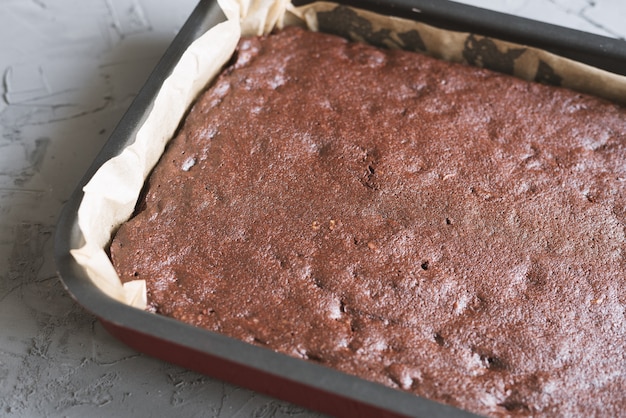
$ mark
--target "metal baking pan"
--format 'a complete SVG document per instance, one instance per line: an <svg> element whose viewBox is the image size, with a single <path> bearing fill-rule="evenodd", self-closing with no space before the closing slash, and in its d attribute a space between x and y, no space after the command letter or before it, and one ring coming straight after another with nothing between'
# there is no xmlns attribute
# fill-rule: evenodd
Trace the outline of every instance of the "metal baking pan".
<svg viewBox="0 0 626 418"><path fill-rule="evenodd" d="M202 0L178 34L64 207L58 223L55 238L55 256L59 275L65 287L77 302L97 317L111 334L138 351L232 383L338 417L372 416L399 417L415 416L430 417L461 417L473 415L463 411L333 370L318 364L297 359L182 323L176 320L135 309L111 299L94 286L84 270L72 259L69 250L81 246L82 237L77 224L77 212L83 195L82 188L104 162L116 155L131 142L148 113L163 81L168 76L187 46L212 26L225 19L215 1ZM626 42L616 40L442 0L393 0L387 1L365 0L344 0L343 3L385 14L413 19L444 28L486 35L541 48L610 71L626 75Z"/></svg>

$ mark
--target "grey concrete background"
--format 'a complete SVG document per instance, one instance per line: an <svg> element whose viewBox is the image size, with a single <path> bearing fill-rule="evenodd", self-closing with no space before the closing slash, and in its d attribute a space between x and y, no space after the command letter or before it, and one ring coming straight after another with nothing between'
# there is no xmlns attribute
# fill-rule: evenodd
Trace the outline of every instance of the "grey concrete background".
<svg viewBox="0 0 626 418"><path fill-rule="evenodd" d="M127 348L106 333L96 320L69 299L55 274L52 238L57 217L63 204L195 4L195 0L1 0L0 5L0 229L0 416L12 417L159 416L201 417L315 417L320 415L153 359ZM621 0L461 0L468 3L622 39L626 38L626 2Z"/></svg>

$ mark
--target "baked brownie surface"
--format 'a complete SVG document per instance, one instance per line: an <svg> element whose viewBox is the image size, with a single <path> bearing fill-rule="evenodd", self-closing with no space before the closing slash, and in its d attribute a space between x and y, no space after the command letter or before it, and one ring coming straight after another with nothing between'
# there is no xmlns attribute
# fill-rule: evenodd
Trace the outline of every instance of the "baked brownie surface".
<svg viewBox="0 0 626 418"><path fill-rule="evenodd" d="M111 245L111 258L122 280L146 279L150 308L158 313L458 407L486 415L617 415L626 410L626 239L626 110L616 105L569 91L407 52L381 50L328 35L290 28L269 37L242 39L235 60L196 103L148 181L136 215L119 229Z"/></svg>

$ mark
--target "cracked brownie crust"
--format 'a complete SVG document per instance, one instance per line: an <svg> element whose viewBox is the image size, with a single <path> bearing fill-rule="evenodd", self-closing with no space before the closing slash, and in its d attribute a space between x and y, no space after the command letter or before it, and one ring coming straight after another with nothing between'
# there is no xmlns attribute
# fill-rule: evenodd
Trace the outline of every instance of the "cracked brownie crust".
<svg viewBox="0 0 626 418"><path fill-rule="evenodd" d="M616 105L563 89L531 83L489 71L440 61L410 52L381 50L328 35L288 28L270 37L242 39L235 60L195 104L151 176L134 217L120 228L111 245L111 258L123 281L146 279L151 310L218 332L474 412L489 415L615 415L626 409L626 240L626 110Z"/></svg>

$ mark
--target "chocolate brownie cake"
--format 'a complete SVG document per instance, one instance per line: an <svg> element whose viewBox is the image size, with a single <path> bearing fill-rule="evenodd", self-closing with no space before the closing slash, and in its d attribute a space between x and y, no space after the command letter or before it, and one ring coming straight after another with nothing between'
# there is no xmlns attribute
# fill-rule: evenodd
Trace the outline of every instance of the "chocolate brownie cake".
<svg viewBox="0 0 626 418"><path fill-rule="evenodd" d="M242 39L232 63L197 101L148 180L134 217L120 228L111 245L111 258L122 280L146 279L150 309L186 322L477 413L495 416L519 415L614 416L626 411L626 108L571 91L403 51L382 50L329 35L290 28L267 37Z"/></svg>

